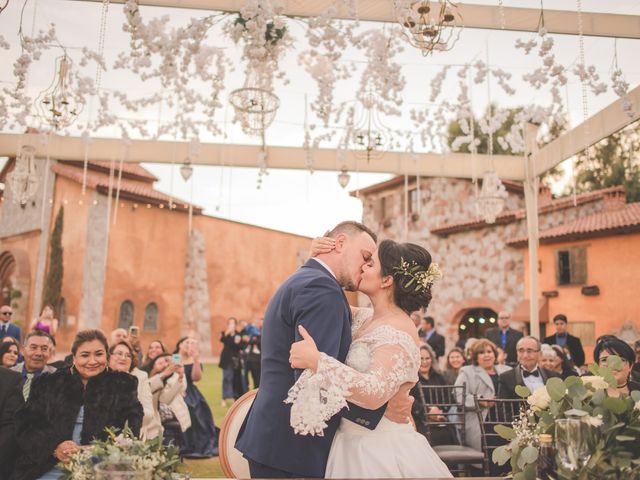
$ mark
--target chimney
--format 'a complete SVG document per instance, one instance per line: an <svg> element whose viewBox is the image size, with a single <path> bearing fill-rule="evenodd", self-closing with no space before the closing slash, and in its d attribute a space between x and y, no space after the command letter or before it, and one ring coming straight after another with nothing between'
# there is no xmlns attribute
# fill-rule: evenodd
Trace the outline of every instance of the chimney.
<svg viewBox="0 0 640 480"><path fill-rule="evenodd" d="M540 208L545 206L551 204L552 200L552 195L551 191L549 187L545 185L540 185L538 199L538 207Z"/></svg>
<svg viewBox="0 0 640 480"><path fill-rule="evenodd" d="M626 206L626 196L625 191L623 187L617 187L611 189L604 194L603 201L604 211L613 211L621 209Z"/></svg>

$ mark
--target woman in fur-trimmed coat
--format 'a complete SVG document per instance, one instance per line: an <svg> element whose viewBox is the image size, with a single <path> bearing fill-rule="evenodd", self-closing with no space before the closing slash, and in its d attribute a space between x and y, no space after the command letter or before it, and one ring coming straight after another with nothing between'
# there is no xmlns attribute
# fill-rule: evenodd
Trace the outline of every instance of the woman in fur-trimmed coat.
<svg viewBox="0 0 640 480"><path fill-rule="evenodd" d="M62 472L54 467L59 462L67 462L80 445L89 445L93 439L106 439L105 427L122 429L126 422L135 434L139 434L144 411L137 397L137 379L126 373L107 370L108 356L108 345L103 333L97 330L86 330L78 333L72 347L74 363L72 367L59 370L54 373L42 376L33 382L28 401L16 414L16 437L21 453L17 460L12 480L56 479Z"/></svg>

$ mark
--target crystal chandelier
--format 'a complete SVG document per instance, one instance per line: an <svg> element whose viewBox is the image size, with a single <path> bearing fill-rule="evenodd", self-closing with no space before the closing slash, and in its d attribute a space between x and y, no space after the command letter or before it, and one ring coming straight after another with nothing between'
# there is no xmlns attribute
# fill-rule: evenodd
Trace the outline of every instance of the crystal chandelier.
<svg viewBox="0 0 640 480"><path fill-rule="evenodd" d="M66 54L56 59L56 71L54 79L50 86L39 94L35 102L36 113L42 121L52 126L54 130L64 128L72 124L81 112L84 105L83 100L70 90L72 62Z"/></svg>
<svg viewBox="0 0 640 480"><path fill-rule="evenodd" d="M39 185L39 177L36 170L35 163L35 148L31 146L26 145L21 148L20 153L16 159L14 168L11 173L7 176L6 183L14 198L20 205L24 206L37 192Z"/></svg>
<svg viewBox="0 0 640 480"><path fill-rule="evenodd" d="M394 0L394 4L397 20L403 28L403 31L409 42L426 56L435 51L446 51L451 50L457 41L463 26L463 21L457 5L449 0L424 0L420 1L410 0Z"/></svg>
<svg viewBox="0 0 640 480"><path fill-rule="evenodd" d="M362 109L359 120L354 122L354 126L352 132L352 143L357 157L364 158L369 162L372 158L377 159L381 158L384 154L384 148L391 144L391 137L389 129L382 123L378 109L379 101L377 95L370 91L365 94L364 99L360 102Z"/></svg>
<svg viewBox="0 0 640 480"><path fill-rule="evenodd" d="M234 108L236 118L240 123L243 130L247 135L260 136L264 140L265 131L272 124L279 106L279 98L268 87L270 84L268 76L261 73L261 72L249 69L244 86L231 92L228 99Z"/></svg>
<svg viewBox="0 0 640 480"><path fill-rule="evenodd" d="M481 192L476 201L476 207L479 215L483 218L486 223L490 224L495 223L497 216L504 210L505 199L507 196L506 190L495 171L486 171L483 176Z"/></svg>

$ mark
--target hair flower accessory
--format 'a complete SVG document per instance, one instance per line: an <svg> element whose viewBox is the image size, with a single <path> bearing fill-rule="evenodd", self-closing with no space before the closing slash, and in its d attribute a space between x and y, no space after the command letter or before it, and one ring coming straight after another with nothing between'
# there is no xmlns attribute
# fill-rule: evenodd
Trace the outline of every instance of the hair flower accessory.
<svg viewBox="0 0 640 480"><path fill-rule="evenodd" d="M398 273L405 277L409 277L407 281L404 285L404 288L408 288L415 285L414 292L426 292L430 290L434 283L441 279L443 276L438 264L432 262L426 271L424 267L418 264L414 261L410 263L406 261L401 257L400 265L394 267L394 272Z"/></svg>

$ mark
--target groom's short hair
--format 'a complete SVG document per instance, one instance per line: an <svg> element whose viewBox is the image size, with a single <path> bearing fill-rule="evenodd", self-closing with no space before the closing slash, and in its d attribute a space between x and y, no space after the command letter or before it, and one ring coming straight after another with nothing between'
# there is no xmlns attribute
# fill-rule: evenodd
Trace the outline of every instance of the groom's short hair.
<svg viewBox="0 0 640 480"><path fill-rule="evenodd" d="M340 232L347 235L356 235L363 232L367 234L377 243L377 235L369 228L363 224L358 222L352 221L344 221L335 226L326 236L331 238L335 238Z"/></svg>

